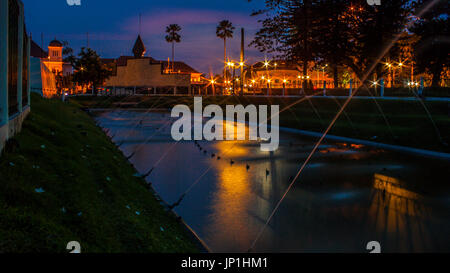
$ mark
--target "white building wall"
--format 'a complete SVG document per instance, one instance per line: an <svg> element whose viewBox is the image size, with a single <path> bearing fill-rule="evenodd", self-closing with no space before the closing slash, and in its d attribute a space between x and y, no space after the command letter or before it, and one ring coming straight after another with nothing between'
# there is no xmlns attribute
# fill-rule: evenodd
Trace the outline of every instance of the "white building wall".
<svg viewBox="0 0 450 273"><path fill-rule="evenodd" d="M27 51L26 56L23 56L24 12L24 8L23 4L20 0L16 0L19 6L18 29L18 92L17 97L19 106L18 109L18 113L11 116L9 116L8 109L8 42L9 6L9 0L0 0L0 60L2 60L0 63L0 154L3 149L6 141L20 131L24 120L30 111L30 106L22 107L22 79L23 57L29 58L29 46L27 46ZM28 96L29 94L29 88L27 88Z"/></svg>

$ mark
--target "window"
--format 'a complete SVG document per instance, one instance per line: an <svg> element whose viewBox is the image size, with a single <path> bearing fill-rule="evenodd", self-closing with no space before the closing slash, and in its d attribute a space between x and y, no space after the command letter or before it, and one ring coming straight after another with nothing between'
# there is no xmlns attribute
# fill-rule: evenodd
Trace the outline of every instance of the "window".
<svg viewBox="0 0 450 273"><path fill-rule="evenodd" d="M23 56L22 85L22 107L28 105L28 61L29 63L28 54L28 39L25 27L24 29L23 40Z"/></svg>
<svg viewBox="0 0 450 273"><path fill-rule="evenodd" d="M9 4L8 43L8 112L10 116L18 112L18 28L19 12L19 8L18 4L16 0L9 0Z"/></svg>

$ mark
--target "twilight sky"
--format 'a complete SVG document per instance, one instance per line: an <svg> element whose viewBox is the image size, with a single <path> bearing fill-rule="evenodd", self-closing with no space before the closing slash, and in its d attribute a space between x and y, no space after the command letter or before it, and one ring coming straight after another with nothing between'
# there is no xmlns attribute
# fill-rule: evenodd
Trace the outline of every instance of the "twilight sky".
<svg viewBox="0 0 450 273"><path fill-rule="evenodd" d="M251 12L263 7L263 0L255 0L250 3L246 0L93 0L81 0L81 6L68 6L65 0L22 0L25 5L25 11L27 31L32 33L34 39L40 46L41 42L41 33L44 33L44 43L45 51L49 42L55 38L68 41L72 48L77 52L87 44L87 32L89 32L89 45L103 57L114 58L123 55L132 55L131 51L139 30L139 14L142 14L142 37L147 48L147 55L159 60L165 60L171 56L171 46L165 40L165 27L172 23L178 23L182 28L182 42L176 45L175 60L184 61L203 73L219 72L223 61L223 41L216 37L215 30L219 21L226 19L231 21L236 27L234 38L228 42L229 56L238 60L239 56L240 44L240 28L244 27L246 31L246 45L248 45L259 26L257 18L249 16ZM246 59L250 62L264 58L263 54L252 48L246 48Z"/></svg>

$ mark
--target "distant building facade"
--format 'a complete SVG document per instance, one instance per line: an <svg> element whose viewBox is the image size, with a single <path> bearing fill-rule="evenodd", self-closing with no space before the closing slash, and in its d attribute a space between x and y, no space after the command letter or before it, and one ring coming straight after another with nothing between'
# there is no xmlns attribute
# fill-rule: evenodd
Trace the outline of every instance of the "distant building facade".
<svg viewBox="0 0 450 273"><path fill-rule="evenodd" d="M130 56L122 56L115 60L105 59L103 63L114 63L113 75L104 84L107 88L113 92L118 89L133 89L140 93L155 94L162 93L185 94L191 94L195 89L200 88L204 83L202 74L183 62L157 61L151 57L145 57L146 49L140 36L138 36L133 51L134 57Z"/></svg>
<svg viewBox="0 0 450 273"><path fill-rule="evenodd" d="M72 74L73 70L71 64L63 62L63 44L56 39L51 41L48 47L48 52L45 51L33 41L31 41L30 49L31 63L31 91L38 93L45 97L51 97L57 95L58 91L57 87L56 78L58 74L65 76Z"/></svg>
<svg viewBox="0 0 450 273"><path fill-rule="evenodd" d="M328 72L328 66L318 66L312 62L309 66L308 71L305 76L302 71L304 69L297 64L282 60L274 60L276 61L264 62L257 62L246 69L245 74L245 81L247 88L246 92L251 92L256 89L278 89L280 90L285 89L289 91L290 88L295 90L302 89L305 82L306 82L306 89L323 89L324 85L328 89L334 88L334 79ZM351 73L353 81L353 87L357 87L359 83L355 74ZM341 87L345 88L349 88L350 85L348 81L347 83L340 83Z"/></svg>
<svg viewBox="0 0 450 273"><path fill-rule="evenodd" d="M48 54L47 59L43 59L44 64L49 70L55 74L62 73L62 75L66 76L72 74L73 70L71 64L67 63L63 61L63 44L59 41L55 39L55 40L51 41L48 47Z"/></svg>
<svg viewBox="0 0 450 273"><path fill-rule="evenodd" d="M24 4L19 0L0 0L0 98L0 150L1 152L6 141L20 131L23 121L30 111L30 87L29 83L30 67L29 62L30 40L27 35L24 20Z"/></svg>

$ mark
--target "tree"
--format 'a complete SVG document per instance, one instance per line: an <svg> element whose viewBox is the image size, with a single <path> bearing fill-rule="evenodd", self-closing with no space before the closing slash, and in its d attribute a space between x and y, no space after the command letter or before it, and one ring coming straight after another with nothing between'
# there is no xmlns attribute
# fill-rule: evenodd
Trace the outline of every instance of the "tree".
<svg viewBox="0 0 450 273"><path fill-rule="evenodd" d="M441 1L429 9L417 19L410 30L420 37L415 46L415 53L416 61L419 72L424 72L429 71L432 75L432 86L435 87L439 86L441 82L441 74L444 70L444 66L449 65L450 61L450 49L448 45L448 38L450 34L450 27L448 15L450 10L450 5L448 1ZM419 0L414 7L414 10L418 13L426 6L433 2L429 0Z"/></svg>
<svg viewBox="0 0 450 273"><path fill-rule="evenodd" d="M384 1L382 5L378 6L365 6L359 15L362 20L355 26L355 30L352 35L355 39L353 60L347 63L360 78L371 73L375 72L374 75L378 78L382 77L386 72L385 65L382 61L387 56L389 56L395 44L398 40L407 25L410 12L409 0L398 0L396 1ZM360 6L366 2L361 0ZM373 66L375 70L371 70Z"/></svg>
<svg viewBox="0 0 450 273"><path fill-rule="evenodd" d="M63 49L62 53L64 61L66 62L70 62L70 59L73 55L74 50L70 47L68 42L66 41L62 41Z"/></svg>
<svg viewBox="0 0 450 273"><path fill-rule="evenodd" d="M320 11L316 7L318 1L306 0L287 0L283 1L273 0L267 0L266 5L267 9L253 14L254 15L266 14L267 18L264 20L260 20L263 26L257 33L254 40L251 44L261 51L278 54L282 57L294 62L300 63L303 68L303 74L307 76L309 62L314 60L318 41L315 37L318 36L313 20ZM307 84L306 77L303 84L304 88Z"/></svg>
<svg viewBox="0 0 450 273"><path fill-rule="evenodd" d="M170 24L166 29L166 33L168 34L165 38L168 43L172 43L172 60L173 66L172 64L172 69L174 69L174 51L175 43L180 43L181 41L181 37L178 32L181 31L181 27L177 24Z"/></svg>
<svg viewBox="0 0 450 273"><path fill-rule="evenodd" d="M398 55L399 63L398 63L400 79L409 79L410 83L414 81L414 68L416 64L415 59L416 59L415 54L414 47L417 43L419 39L419 36L406 30L405 30L398 42L397 41L396 47L398 47Z"/></svg>
<svg viewBox="0 0 450 273"><path fill-rule="evenodd" d="M330 71L333 75L334 87L339 88L339 66L343 65L352 54L351 45L352 47L352 26L354 18L350 20L345 15L349 6L349 1L341 0L323 0L317 7L319 11L315 16L317 27L316 31L321 35L317 40L317 60L321 62L322 67L329 64Z"/></svg>
<svg viewBox="0 0 450 273"><path fill-rule="evenodd" d="M226 45L227 38L233 38L233 35L235 28L230 21L226 20L224 20L220 22L216 29L216 36L224 40L224 73L223 75L225 80L226 67L227 61L227 43Z"/></svg>
<svg viewBox="0 0 450 273"><path fill-rule="evenodd" d="M88 86L92 85L94 94L96 94L97 87L103 84L112 74L112 69L106 65L103 64L100 58L96 52L92 49L83 47L77 57L72 58L72 65L75 71L73 75L73 81L77 83L82 86Z"/></svg>
<svg viewBox="0 0 450 273"><path fill-rule="evenodd" d="M338 1L326 0L266 0L266 10L260 11L253 15L265 14L267 18L261 21L263 26L257 34L252 44L262 51L276 52L289 59L303 64L303 74L308 72L308 63L312 61L321 61L330 62L333 67L335 82L337 82L337 64L341 64L351 68L356 74L360 78L372 72L372 68L375 64L377 77L381 76L383 70L380 61L389 51L392 43L404 28L407 20L409 0L386 1L380 6L368 6L366 0L342 0Z"/></svg>
<svg viewBox="0 0 450 273"><path fill-rule="evenodd" d="M55 77L56 83L56 87L58 91L58 94L62 94L64 91L64 89L69 89L73 86L72 75L64 75L63 72L59 71L61 72L56 73Z"/></svg>

